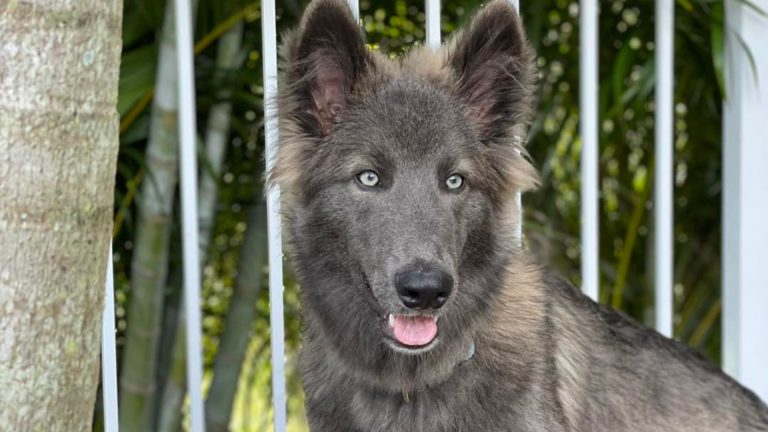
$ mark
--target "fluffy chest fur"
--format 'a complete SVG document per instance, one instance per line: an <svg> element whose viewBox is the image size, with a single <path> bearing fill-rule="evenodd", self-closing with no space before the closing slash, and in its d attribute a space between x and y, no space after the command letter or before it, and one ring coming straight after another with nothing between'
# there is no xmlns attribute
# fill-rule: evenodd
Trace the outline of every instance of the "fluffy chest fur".
<svg viewBox="0 0 768 432"><path fill-rule="evenodd" d="M453 372L444 382L406 393L375 389L340 372L325 371L318 376L318 362L305 358L304 376L308 415L312 431L396 431L400 432L495 431L565 431L563 414L552 395L556 395L555 382L542 372L528 375L495 370L479 352L475 357L456 366Z"/></svg>

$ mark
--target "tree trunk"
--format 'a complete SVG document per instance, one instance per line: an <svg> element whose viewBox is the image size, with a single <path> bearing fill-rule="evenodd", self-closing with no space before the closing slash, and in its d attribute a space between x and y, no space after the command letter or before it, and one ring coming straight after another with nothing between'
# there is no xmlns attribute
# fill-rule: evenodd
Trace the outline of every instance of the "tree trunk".
<svg viewBox="0 0 768 432"><path fill-rule="evenodd" d="M178 110L174 8L172 1L167 1L165 9L165 15L160 44L156 82L156 90L152 108L149 139L146 152L147 178L142 185L134 251L131 272L131 287L127 315L127 327L120 381L120 429L124 432L144 432L152 430L155 396L158 344L160 336L162 306L168 268L169 249L174 195L177 182L178 148L177 116Z"/></svg>
<svg viewBox="0 0 768 432"><path fill-rule="evenodd" d="M101 322L106 265L112 225L114 180L118 147L118 119L116 109L121 44L122 0L42 1L30 0L0 4L0 199L0 378L0 429L11 431L90 431L98 383Z"/></svg>

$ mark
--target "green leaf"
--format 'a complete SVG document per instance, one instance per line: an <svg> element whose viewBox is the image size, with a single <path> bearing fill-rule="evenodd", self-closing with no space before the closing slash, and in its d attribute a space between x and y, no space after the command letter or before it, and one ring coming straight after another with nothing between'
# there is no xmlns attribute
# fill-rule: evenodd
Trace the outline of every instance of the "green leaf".
<svg viewBox="0 0 768 432"><path fill-rule="evenodd" d="M760 16L768 18L768 13L759 6L749 0L736 0L740 3L751 9Z"/></svg>
<svg viewBox="0 0 768 432"><path fill-rule="evenodd" d="M725 100L727 97L724 74L724 48L723 25L723 2L718 2L713 6L710 24L710 29L712 52L712 61L716 77L718 87Z"/></svg>
<svg viewBox="0 0 768 432"><path fill-rule="evenodd" d="M613 88L613 99L617 109L622 110L623 100L622 95L625 81L634 58L635 51L631 49L628 43L625 43L619 53L613 68L611 75L611 80Z"/></svg>
<svg viewBox="0 0 768 432"><path fill-rule="evenodd" d="M694 7L692 3L688 0L678 0L677 3L681 5L686 11L691 12L693 11Z"/></svg>
<svg viewBox="0 0 768 432"><path fill-rule="evenodd" d="M122 33L124 49L131 48L141 40L149 36L150 37L161 28L164 14L164 1L152 0L126 0L124 8L123 27Z"/></svg>
<svg viewBox="0 0 768 432"><path fill-rule="evenodd" d="M739 44L745 52L749 61L750 66L750 70L754 78L756 87L759 83L759 77L757 69L756 61L752 52L748 45L741 35L735 33L735 35Z"/></svg>
<svg viewBox="0 0 768 432"><path fill-rule="evenodd" d="M141 142L147 139L149 130L149 119L148 110L140 116L120 136L121 146L127 146Z"/></svg>
<svg viewBox="0 0 768 432"><path fill-rule="evenodd" d="M636 100L643 100L649 96L655 85L655 61L654 57L650 57L643 66L641 73L640 78L623 92L621 99L622 104L626 105ZM611 111L612 115L620 114L620 111Z"/></svg>
<svg viewBox="0 0 768 432"><path fill-rule="evenodd" d="M147 91L151 90L154 84L157 54L157 48L153 45L146 45L123 54L121 65L118 104L117 103L118 112L121 116L125 115L131 108Z"/></svg>

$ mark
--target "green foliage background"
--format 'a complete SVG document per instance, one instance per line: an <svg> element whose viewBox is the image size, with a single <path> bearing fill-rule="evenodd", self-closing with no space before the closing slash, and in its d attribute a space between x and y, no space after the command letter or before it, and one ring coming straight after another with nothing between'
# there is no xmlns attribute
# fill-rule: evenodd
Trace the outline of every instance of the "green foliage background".
<svg viewBox="0 0 768 432"><path fill-rule="evenodd" d="M216 179L219 189L214 232L204 267L203 305L207 380L224 331L252 331L238 388L231 426L238 431L271 430L268 299L265 290L260 290L252 329L224 329L223 318L228 311L240 260L249 260L241 252L247 225L246 210L258 202L263 185L263 104L260 3L240 0L199 0L196 27L197 106L200 125L215 102L232 102L230 140L224 165ZM601 300L646 323L653 323L653 226L652 222L654 45L654 1L600 1L600 234ZM677 0L675 27L675 337L699 350L716 363L720 360L721 133L723 0ZM537 112L529 134L529 150L543 180L540 190L524 195L526 235L532 250L547 264L578 285L579 281L579 215L578 2L569 0L522 0L522 14L529 38L539 56L540 83ZM115 253L120 344L127 326L143 324L126 322L140 182L153 182L153 173L146 170L146 150L164 4L153 0L125 0L124 50L120 84L121 147L116 194ZM424 4L399 0L362 0L359 7L370 46L395 56L424 41ZM164 294L162 344L159 356L158 387L167 377L180 291L180 227L177 206L174 210L167 288ZM240 21L244 23L239 69L223 70L216 68L217 40ZM286 286L286 318L289 366L294 366L299 335L298 288L289 273ZM464 23L480 5L479 1L446 0L443 4L442 29L444 38ZM292 369L289 379L290 430L305 430L299 380ZM294 27L305 4L303 0L286 0L278 3L279 29ZM201 153L201 177L212 173Z"/></svg>

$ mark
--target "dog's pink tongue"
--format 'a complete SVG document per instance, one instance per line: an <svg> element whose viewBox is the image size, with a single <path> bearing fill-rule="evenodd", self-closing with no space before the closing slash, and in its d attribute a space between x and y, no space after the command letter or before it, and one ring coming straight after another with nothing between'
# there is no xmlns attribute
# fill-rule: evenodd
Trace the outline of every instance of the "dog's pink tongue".
<svg viewBox="0 0 768 432"><path fill-rule="evenodd" d="M421 346L429 343L437 336L437 325L434 319L429 317L415 317L395 316L393 329L394 337L398 342L408 346Z"/></svg>

